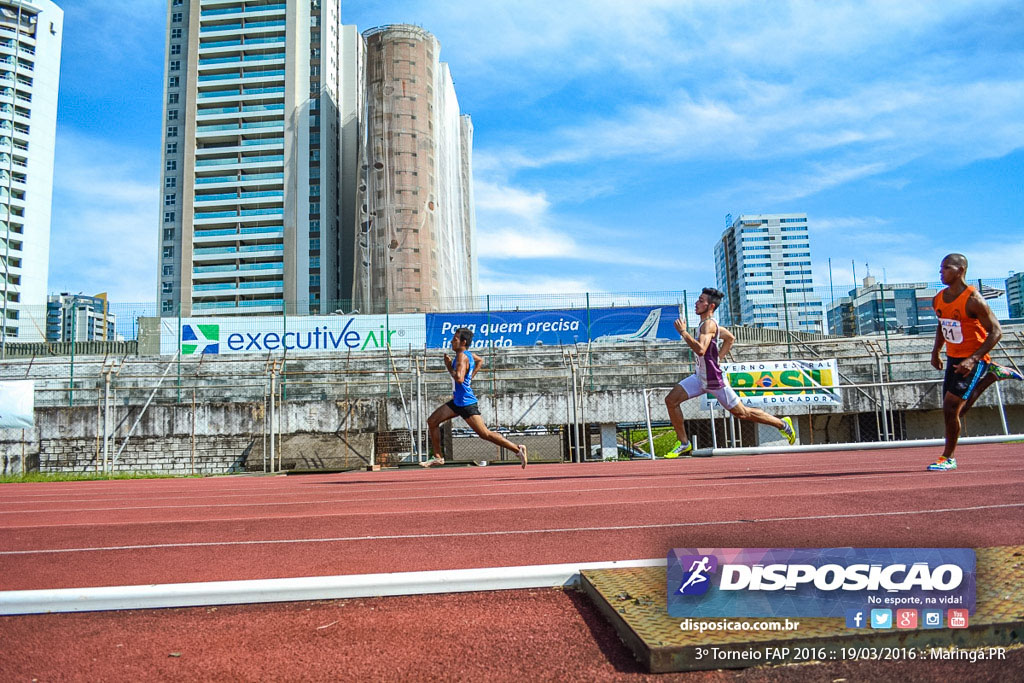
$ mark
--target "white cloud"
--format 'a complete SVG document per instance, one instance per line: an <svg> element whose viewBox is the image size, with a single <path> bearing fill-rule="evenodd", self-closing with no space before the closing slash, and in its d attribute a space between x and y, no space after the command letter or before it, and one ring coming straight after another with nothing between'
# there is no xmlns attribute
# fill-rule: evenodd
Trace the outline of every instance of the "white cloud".
<svg viewBox="0 0 1024 683"><path fill-rule="evenodd" d="M156 170L158 162L137 150L90 138L61 128L58 132L55 166L49 285L51 291L83 292L89 294L106 291L114 304L155 301L157 294L157 262L159 206L159 189Z"/></svg>

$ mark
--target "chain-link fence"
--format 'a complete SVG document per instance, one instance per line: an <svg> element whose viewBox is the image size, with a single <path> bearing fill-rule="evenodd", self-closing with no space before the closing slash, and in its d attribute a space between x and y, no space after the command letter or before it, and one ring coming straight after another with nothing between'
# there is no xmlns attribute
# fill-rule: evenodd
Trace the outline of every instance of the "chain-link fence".
<svg viewBox="0 0 1024 683"><path fill-rule="evenodd" d="M496 313L532 310L592 309L674 305L687 312L691 327L699 320L692 309L700 290L487 295L457 298L384 300L370 305L349 299L298 301L276 298L247 297L211 292L204 297L198 291L191 302L183 306L168 300L156 302L103 302L87 296L73 305L82 311L91 310L93 315L71 315L55 303L45 307L18 303L8 311L10 331L0 339L0 352L18 354L20 344L70 341L73 333L78 341L103 338L103 330L112 329L108 339L138 340L143 318L248 315L292 317L363 314L394 314L439 312ZM943 286L937 282L887 283L868 280L870 284L815 286L805 284L731 290L724 286L726 297L717 314L722 324L844 336L899 334L928 334L935 329L935 319L930 300ZM981 291L997 317L1003 320L1024 318L1024 300L1011 278L971 278L968 283ZM592 341L584 331L575 342ZM35 355L47 355L45 345Z"/></svg>

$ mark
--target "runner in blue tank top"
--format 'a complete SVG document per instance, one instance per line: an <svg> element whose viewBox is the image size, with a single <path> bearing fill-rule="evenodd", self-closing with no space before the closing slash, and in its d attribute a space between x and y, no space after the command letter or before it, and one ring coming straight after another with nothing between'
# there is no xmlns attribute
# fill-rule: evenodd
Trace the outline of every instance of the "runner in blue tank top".
<svg viewBox="0 0 1024 683"><path fill-rule="evenodd" d="M453 398L435 410L427 420L431 442L435 453L434 458L419 464L424 467L444 464L440 434L440 425L446 421L458 416L463 418L479 437L518 454L522 468L527 467L527 453L525 445L512 443L497 433L489 430L480 415L477 399L473 392L471 383L474 376L484 364L484 359L469 351L473 336L472 329L460 328L455 331L450 345L455 354L454 363L448 354L444 354L444 364L453 381Z"/></svg>
<svg viewBox="0 0 1024 683"><path fill-rule="evenodd" d="M787 417L780 419L761 410L745 406L729 385L720 365L719 358L726 355L736 339L727 329L719 327L713 316L725 295L715 288L704 288L694 307L701 320L697 339L690 335L682 319L677 319L673 325L697 357L697 372L683 380L666 396L665 401L672 425L678 437L677 445L664 457L673 459L693 450L687 435L680 405L685 401L705 393L711 393L724 408L738 418L776 427L792 446L795 442L796 436L791 419ZM723 342L719 349L720 338Z"/></svg>

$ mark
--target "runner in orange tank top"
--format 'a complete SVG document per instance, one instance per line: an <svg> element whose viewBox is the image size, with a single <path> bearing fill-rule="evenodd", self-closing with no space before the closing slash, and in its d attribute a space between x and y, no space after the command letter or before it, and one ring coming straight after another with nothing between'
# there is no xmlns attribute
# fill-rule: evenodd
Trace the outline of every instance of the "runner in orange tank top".
<svg viewBox="0 0 1024 683"><path fill-rule="evenodd" d="M961 430L961 417L988 386L1001 377L995 374L989 374L990 360L989 353L1001 339L1002 333L999 323L979 292L966 284L967 258L961 254L954 253L946 256L940 265L940 278L946 287L933 298L933 305L938 321L931 362L936 369L943 370L940 354L941 346L946 345L947 361L945 370L943 406L945 425L945 448L940 458L927 469L934 471L954 470L957 466L954 453Z"/></svg>

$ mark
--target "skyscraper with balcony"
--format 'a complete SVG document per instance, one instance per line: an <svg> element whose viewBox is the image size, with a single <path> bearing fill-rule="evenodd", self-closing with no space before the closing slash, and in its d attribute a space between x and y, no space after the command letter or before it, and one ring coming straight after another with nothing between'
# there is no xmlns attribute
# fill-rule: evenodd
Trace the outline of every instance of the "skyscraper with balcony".
<svg viewBox="0 0 1024 683"><path fill-rule="evenodd" d="M338 109L343 87L356 88L358 83L342 83L341 49L340 0L168 0L159 287L161 315L194 315L310 313L332 310L339 293L339 271L340 245L339 157L342 153Z"/></svg>
<svg viewBox="0 0 1024 683"><path fill-rule="evenodd" d="M59 76L63 30L63 10L50 0L0 0L0 234L3 238L0 248L0 280L3 284L2 324L0 334L4 347L8 341L40 341L45 337L52 187Z"/></svg>
<svg viewBox="0 0 1024 683"><path fill-rule="evenodd" d="M726 228L714 249L717 287L727 295L720 308L719 320L726 325L770 328L815 333L823 333L823 309L821 300L814 295L811 265L809 235L806 214L800 213L741 215L734 220L728 219Z"/></svg>

